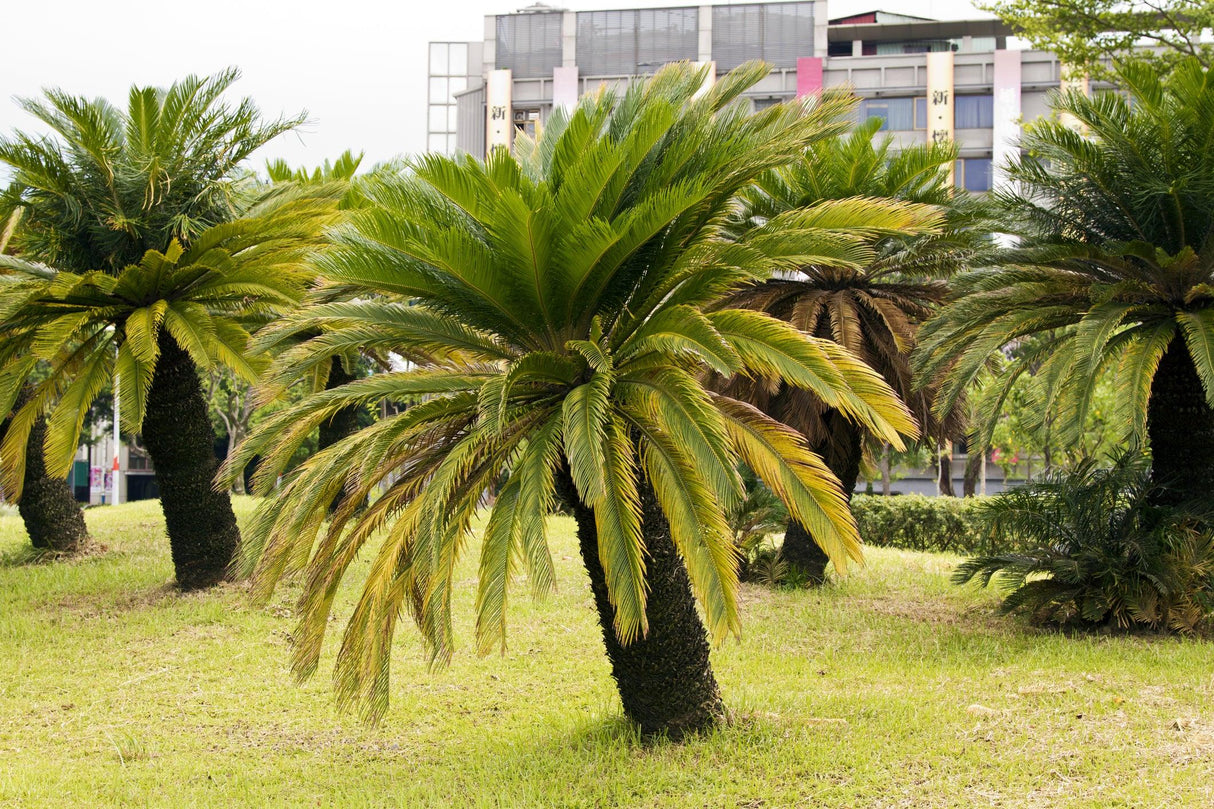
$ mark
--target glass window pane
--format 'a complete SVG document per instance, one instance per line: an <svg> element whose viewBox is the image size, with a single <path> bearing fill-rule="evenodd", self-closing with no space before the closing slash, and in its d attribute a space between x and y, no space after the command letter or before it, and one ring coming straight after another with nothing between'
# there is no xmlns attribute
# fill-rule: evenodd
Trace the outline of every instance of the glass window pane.
<svg viewBox="0 0 1214 809"><path fill-rule="evenodd" d="M452 43L450 46L449 73L464 75L468 72L468 48L466 43Z"/></svg>
<svg viewBox="0 0 1214 809"><path fill-rule="evenodd" d="M449 79L449 91L454 101L454 95L467 89L467 77L453 77Z"/></svg>
<svg viewBox="0 0 1214 809"><path fill-rule="evenodd" d="M448 45L445 43L430 43L430 74L443 75L448 72Z"/></svg>
<svg viewBox="0 0 1214 809"><path fill-rule="evenodd" d="M458 118L458 107L454 105L447 108L447 131L452 132L456 131Z"/></svg>
<svg viewBox="0 0 1214 809"><path fill-rule="evenodd" d="M892 98L888 99L864 99L860 105L860 122L866 121L871 118L877 118L881 120L882 124L879 131L889 130L898 131L910 130L914 128L914 99L908 98Z"/></svg>
<svg viewBox="0 0 1214 809"><path fill-rule="evenodd" d="M989 95L957 95L955 99L955 128L962 129L991 128L993 124L993 97Z"/></svg>
<svg viewBox="0 0 1214 809"><path fill-rule="evenodd" d="M429 130L435 132L443 132L447 131L447 107L435 105L429 108Z"/></svg>
<svg viewBox="0 0 1214 809"><path fill-rule="evenodd" d="M447 149L449 154L454 154L458 151L457 139L457 135L452 134L447 137Z"/></svg>
<svg viewBox="0 0 1214 809"><path fill-rule="evenodd" d="M429 95L429 101L435 103L444 103L448 96L448 78L430 78Z"/></svg>
<svg viewBox="0 0 1214 809"><path fill-rule="evenodd" d="M926 129L927 123L927 97L919 97L915 99L915 129Z"/></svg>
<svg viewBox="0 0 1214 809"><path fill-rule="evenodd" d="M976 192L986 192L991 190L992 180L992 160L988 158L968 158L963 161L965 166L964 173L964 187L967 191Z"/></svg>
<svg viewBox="0 0 1214 809"><path fill-rule="evenodd" d="M503 15L497 17L496 46L496 67L500 69L511 69L516 77L531 78L550 76L554 68L562 64L561 28L562 13L556 12Z"/></svg>
<svg viewBox="0 0 1214 809"><path fill-rule="evenodd" d="M443 153L447 147L448 136L445 134L431 134L428 138L428 147L429 151Z"/></svg>

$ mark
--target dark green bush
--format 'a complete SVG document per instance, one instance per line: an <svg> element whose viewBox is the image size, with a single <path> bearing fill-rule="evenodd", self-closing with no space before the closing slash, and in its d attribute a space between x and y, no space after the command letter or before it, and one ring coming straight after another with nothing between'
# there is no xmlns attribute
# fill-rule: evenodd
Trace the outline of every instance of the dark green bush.
<svg viewBox="0 0 1214 809"><path fill-rule="evenodd" d="M917 551L946 552L961 554L987 553L992 550L978 515L979 506L986 498L935 497L919 495L883 496L855 495L852 500L852 509L865 545Z"/></svg>

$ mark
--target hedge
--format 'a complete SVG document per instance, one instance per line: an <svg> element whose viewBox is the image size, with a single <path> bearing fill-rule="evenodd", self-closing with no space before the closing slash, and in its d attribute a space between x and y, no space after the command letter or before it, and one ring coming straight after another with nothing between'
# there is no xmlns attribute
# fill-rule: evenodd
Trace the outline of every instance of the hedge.
<svg viewBox="0 0 1214 809"><path fill-rule="evenodd" d="M862 538L866 545L917 551L946 552L964 555L988 553L994 550L979 517L979 507L987 498L979 497L961 498L910 494L895 496L853 495L851 506Z"/></svg>

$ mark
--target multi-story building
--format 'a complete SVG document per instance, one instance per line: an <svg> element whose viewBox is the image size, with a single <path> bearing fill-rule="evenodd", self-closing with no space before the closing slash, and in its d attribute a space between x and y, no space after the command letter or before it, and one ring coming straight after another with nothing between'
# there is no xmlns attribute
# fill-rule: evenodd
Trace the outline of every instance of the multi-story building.
<svg viewBox="0 0 1214 809"><path fill-rule="evenodd" d="M879 117L898 145L945 139L956 141L961 152L954 175L958 185L973 191L988 191L996 181L991 171L1013 147L1022 125L1047 111L1047 92L1060 86L1063 68L1052 53L1006 48L1010 30L997 19L940 21L876 11L832 20L827 15L827 0L572 12L538 4L515 13L486 16L483 42L430 44L429 149L483 155L491 146L510 146L517 131L536 132L556 107L572 107L580 96L603 85L620 86L677 59L712 65L711 75L720 75L746 61L760 57L772 65L772 73L747 93L755 108L834 87L851 87L860 98L859 117Z"/></svg>

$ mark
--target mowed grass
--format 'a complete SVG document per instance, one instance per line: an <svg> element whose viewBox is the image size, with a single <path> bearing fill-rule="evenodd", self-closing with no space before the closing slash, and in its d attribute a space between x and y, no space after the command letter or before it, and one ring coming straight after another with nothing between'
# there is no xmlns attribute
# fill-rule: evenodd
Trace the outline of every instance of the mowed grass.
<svg viewBox="0 0 1214 809"><path fill-rule="evenodd" d="M381 725L371 729L334 709L328 681L333 646L319 676L300 687L288 674L291 587L267 607L252 606L240 585L182 597L167 586L172 571L157 502L88 510L89 527L102 547L75 561L27 564L20 520L8 509L0 521L0 806L646 806L677 807L1214 806L1214 645L1207 641L1101 636L1066 637L994 615L996 593L948 585L953 557L870 550L867 565L820 591L779 592L743 587L744 637L717 648L712 661L735 719L730 727L681 745L639 742L622 721L568 519L551 526L560 592L541 602L531 602L524 583L513 591L508 652L479 659L471 648L474 565L466 559L456 595L462 644L449 668L431 672L412 626L402 622L393 662L392 707ZM332 629L334 641L350 608L351 581ZM237 511L247 517L253 501L240 500Z"/></svg>

